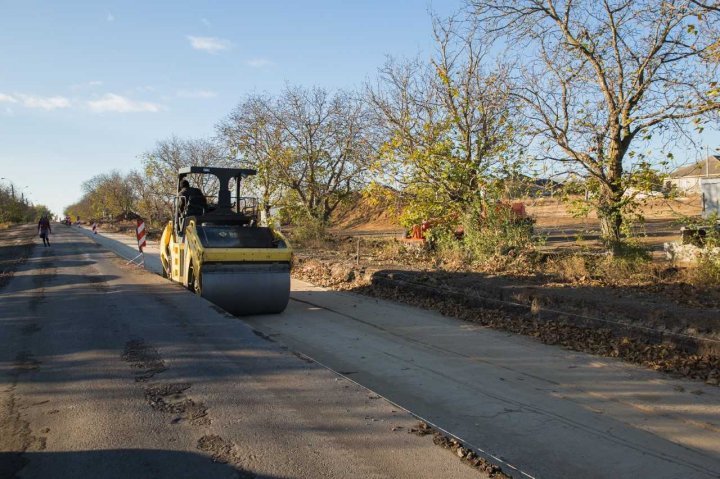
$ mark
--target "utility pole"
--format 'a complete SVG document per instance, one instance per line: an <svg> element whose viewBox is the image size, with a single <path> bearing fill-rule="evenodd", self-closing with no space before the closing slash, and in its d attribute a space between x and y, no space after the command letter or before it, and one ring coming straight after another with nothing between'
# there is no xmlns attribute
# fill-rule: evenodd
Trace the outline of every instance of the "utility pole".
<svg viewBox="0 0 720 479"><path fill-rule="evenodd" d="M705 163L706 163L706 178L710 177L709 176L709 165L710 161L709 146L706 146L706 150L707 156Z"/></svg>

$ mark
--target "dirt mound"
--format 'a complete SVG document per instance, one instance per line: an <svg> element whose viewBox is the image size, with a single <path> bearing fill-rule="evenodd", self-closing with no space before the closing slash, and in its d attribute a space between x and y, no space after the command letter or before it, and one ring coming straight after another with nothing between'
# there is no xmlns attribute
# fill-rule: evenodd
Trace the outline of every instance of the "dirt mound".
<svg viewBox="0 0 720 479"><path fill-rule="evenodd" d="M587 217L578 216L573 213L571 205L575 202L582 202L583 198L578 196L569 198L565 201L557 198L549 198L523 199L528 214L536 219L536 225L542 227L574 227L598 228L597 216L595 212L590 212ZM701 214L702 204L699 194L686 197L674 198L647 198L639 202L639 213L648 220L679 220L685 217L697 217Z"/></svg>
<svg viewBox="0 0 720 479"><path fill-rule="evenodd" d="M398 219L398 213L400 208L399 199L390 191L388 196L381 200L370 198L358 193L352 197L335 211L331 218L332 229L345 230L375 231L401 228Z"/></svg>

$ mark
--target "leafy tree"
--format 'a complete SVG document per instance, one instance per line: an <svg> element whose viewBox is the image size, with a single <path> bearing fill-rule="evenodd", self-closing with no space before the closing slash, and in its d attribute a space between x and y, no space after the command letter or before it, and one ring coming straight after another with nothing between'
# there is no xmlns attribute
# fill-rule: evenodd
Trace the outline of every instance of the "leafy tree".
<svg viewBox="0 0 720 479"><path fill-rule="evenodd" d="M43 214L51 214L45 206L41 205L33 205L23 194L17 194L15 186L12 184L0 184L0 223L24 223L36 221Z"/></svg>
<svg viewBox="0 0 720 479"><path fill-rule="evenodd" d="M127 181L129 186L135 194L134 211L153 226L158 226L168 221L172 215L172 208L168 204L167 199L159 196L153 188L153 183L144 175L139 171L131 171L127 176Z"/></svg>
<svg viewBox="0 0 720 479"><path fill-rule="evenodd" d="M477 40L477 24L459 22L452 17L446 22L434 21L434 34L437 51L428 62L418 60L402 62L390 61L381 69L377 84L368 88L368 96L387 139L380 148L378 158L372 170L378 181L402 191L407 207L403 216L407 225L431 218L458 218L465 209L490 191L488 187L499 167L510 159L515 127L510 118L511 107L508 81L503 67L488 68L490 60L486 44Z"/></svg>
<svg viewBox="0 0 720 479"><path fill-rule="evenodd" d="M94 218L104 218L127 217L133 210L136 199L136 192L128 180L128 177L116 170L114 170L108 173L97 175L84 183L82 187L85 194L89 197L91 205L91 211Z"/></svg>
<svg viewBox="0 0 720 479"><path fill-rule="evenodd" d="M515 72L518 78L513 95L525 108L530 130L545 158L583 171L599 185L592 204L600 219L603 238L612 249L621 242L625 208L628 204L625 169L641 160L628 154L661 131L682 131L691 122L701 123L703 116L718 111L717 63L705 61L715 48L718 13L700 2L684 0L575 0L469 0L473 15L489 34L505 38L508 48L517 58ZM703 35L697 26L702 21Z"/></svg>
<svg viewBox="0 0 720 479"><path fill-rule="evenodd" d="M82 220L88 220L93 218L93 208L91 202L91 198L87 195L83 195L77 202L70 205L65 208L63 212L66 216L70 216L74 222L78 217Z"/></svg>

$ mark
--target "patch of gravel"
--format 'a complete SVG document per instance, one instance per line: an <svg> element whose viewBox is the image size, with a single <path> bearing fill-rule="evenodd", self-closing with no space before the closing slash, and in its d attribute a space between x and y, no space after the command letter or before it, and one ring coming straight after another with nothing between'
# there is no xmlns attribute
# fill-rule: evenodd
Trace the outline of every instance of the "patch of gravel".
<svg viewBox="0 0 720 479"><path fill-rule="evenodd" d="M513 477L502 471L502 468L481 457L471 449L456 439L448 436L434 429L424 422L420 422L417 427L412 428L407 432L420 436L432 435L434 444L450 451L464 463L473 468L486 474L492 479L511 479Z"/></svg>

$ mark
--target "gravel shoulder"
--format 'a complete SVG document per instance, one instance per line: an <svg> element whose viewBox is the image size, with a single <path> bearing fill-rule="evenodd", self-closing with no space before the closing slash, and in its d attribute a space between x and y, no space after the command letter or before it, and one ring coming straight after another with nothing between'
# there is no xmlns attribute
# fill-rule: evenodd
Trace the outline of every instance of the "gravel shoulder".
<svg viewBox="0 0 720 479"><path fill-rule="evenodd" d="M0 289L9 282L18 266L30 255L36 243L37 229L34 225L15 225L4 229L0 229Z"/></svg>

